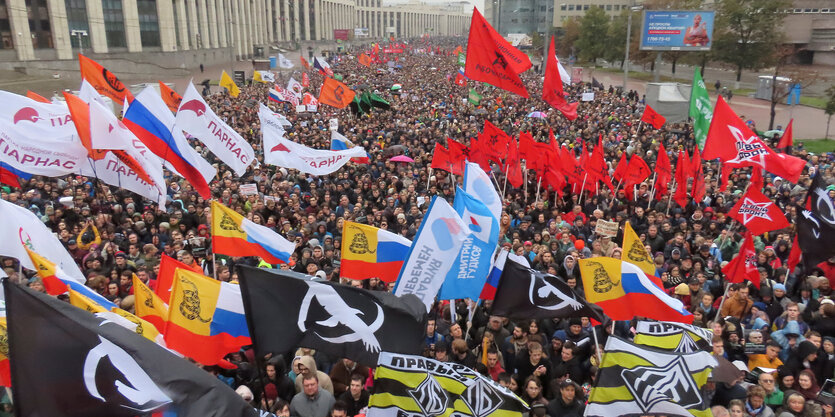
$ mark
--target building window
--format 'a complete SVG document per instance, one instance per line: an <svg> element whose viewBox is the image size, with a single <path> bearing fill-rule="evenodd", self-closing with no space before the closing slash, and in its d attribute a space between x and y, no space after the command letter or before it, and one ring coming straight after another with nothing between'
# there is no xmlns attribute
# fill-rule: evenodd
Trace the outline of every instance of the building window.
<svg viewBox="0 0 835 417"><path fill-rule="evenodd" d="M0 0L0 49L13 49L14 47L13 37L11 32L9 16L8 17L7 0Z"/></svg>
<svg viewBox="0 0 835 417"><path fill-rule="evenodd" d="M583 5L583 10L586 11L584 10L589 10L589 7L591 6L587 5Z"/></svg>
<svg viewBox="0 0 835 417"><path fill-rule="evenodd" d="M562 11L566 11L567 7L567 5L565 4L561 4L560 9Z"/></svg>
<svg viewBox="0 0 835 417"><path fill-rule="evenodd" d="M575 10L575 6L572 4L570 5L568 5L568 11L573 11Z"/></svg>
<svg viewBox="0 0 835 417"><path fill-rule="evenodd" d="M157 47L161 46L157 12L155 0L137 0L138 15L141 43L143 47Z"/></svg>
<svg viewBox="0 0 835 417"><path fill-rule="evenodd" d="M53 44L49 14L45 0L26 0L26 6L30 31L32 39L33 49L54 48Z"/></svg>
<svg viewBox="0 0 835 417"><path fill-rule="evenodd" d="M615 11L619 11L620 9L620 5L614 5L614 9Z"/></svg>
<svg viewBox="0 0 835 417"><path fill-rule="evenodd" d="M605 9L608 11L611 11L612 10L612 6L611 4L607 4Z"/></svg>
<svg viewBox="0 0 835 417"><path fill-rule="evenodd" d="M89 48L89 27L85 0L65 0L65 5L67 13L67 17L70 34L74 30L84 31L87 32L87 36L71 36L71 43L73 48L79 48L79 39L81 39L81 47L85 48Z"/></svg>
<svg viewBox="0 0 835 417"><path fill-rule="evenodd" d="M126 47L126 39L124 25L123 9L122 0L102 0L103 14L105 25L105 29L108 47Z"/></svg>

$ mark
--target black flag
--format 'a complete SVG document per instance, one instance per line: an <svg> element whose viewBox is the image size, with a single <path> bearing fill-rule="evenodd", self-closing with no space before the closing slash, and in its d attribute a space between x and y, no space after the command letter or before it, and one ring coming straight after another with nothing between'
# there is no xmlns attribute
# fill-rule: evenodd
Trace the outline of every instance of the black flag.
<svg viewBox="0 0 835 417"><path fill-rule="evenodd" d="M802 257L808 271L819 263L835 255L835 247L832 243L835 239L835 209L826 189L826 185L822 180L821 175L817 174L813 180L805 200L805 207L798 207L799 214L797 218L798 232L798 242L802 251Z"/></svg>
<svg viewBox="0 0 835 417"><path fill-rule="evenodd" d="M207 372L120 325L56 299L6 281L4 286L8 319L9 354L12 374L14 403L18 416L51 416L106 417L136 416L167 409L176 410L179 417L238 416L257 417L257 412L227 386Z"/></svg>
<svg viewBox="0 0 835 417"><path fill-rule="evenodd" d="M606 318L602 310L579 296L564 282L558 277L540 272L520 264L512 259L508 258L503 270L493 305L492 314L512 318L533 319L579 317L588 317L604 324Z"/></svg>
<svg viewBox="0 0 835 417"><path fill-rule="evenodd" d="M419 355L425 332L426 307L418 297L413 295L398 297L388 293L365 290L326 282L298 279L282 271L247 267L240 270L243 301L250 332L258 355L283 353L300 346L311 348L338 357L345 357L370 366L376 366L380 351Z"/></svg>

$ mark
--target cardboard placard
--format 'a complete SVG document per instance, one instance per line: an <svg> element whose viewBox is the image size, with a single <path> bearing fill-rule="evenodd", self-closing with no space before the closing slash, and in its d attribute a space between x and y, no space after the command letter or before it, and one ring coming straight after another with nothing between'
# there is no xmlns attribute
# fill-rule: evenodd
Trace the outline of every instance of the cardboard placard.
<svg viewBox="0 0 835 417"><path fill-rule="evenodd" d="M239 190L239 194L242 196L257 195L258 193L257 184L253 183L251 184L244 184L240 185Z"/></svg>
<svg viewBox="0 0 835 417"><path fill-rule="evenodd" d="M296 111L299 113L305 112L306 110L306 106L304 105L296 105Z"/></svg>
<svg viewBox="0 0 835 417"><path fill-rule="evenodd" d="M593 101L595 97L595 93L593 92L583 92L582 95L581 99L584 103L585 102Z"/></svg>
<svg viewBox="0 0 835 417"><path fill-rule="evenodd" d="M617 236L619 223L612 221L607 221L600 219L602 220L597 220L595 231L598 235L608 237L613 237Z"/></svg>
<svg viewBox="0 0 835 417"><path fill-rule="evenodd" d="M306 110L309 112L317 112L317 105L313 104L309 104L307 105L306 106Z"/></svg>
<svg viewBox="0 0 835 417"><path fill-rule="evenodd" d="M336 118L332 119L329 119L329 130L334 131L338 130L338 119L334 119Z"/></svg>

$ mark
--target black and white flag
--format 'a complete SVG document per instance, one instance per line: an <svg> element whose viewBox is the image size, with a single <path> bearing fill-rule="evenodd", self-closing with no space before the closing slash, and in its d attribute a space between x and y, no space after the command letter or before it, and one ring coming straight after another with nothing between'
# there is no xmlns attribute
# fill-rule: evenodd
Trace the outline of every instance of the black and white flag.
<svg viewBox="0 0 835 417"><path fill-rule="evenodd" d="M298 279L280 270L273 270L243 267L240 280L247 319L257 355L285 353L299 346L311 348L338 357L345 357L370 366L376 365L380 351L410 354L419 354L425 332L426 307L418 297L413 295L398 297L388 293L366 290L325 282Z"/></svg>
<svg viewBox="0 0 835 417"><path fill-rule="evenodd" d="M577 294L563 281L558 277L541 272L520 264L509 257L505 264L493 304L492 314L512 318L533 319L579 317L588 317L601 323L605 323L606 317L601 308L588 302Z"/></svg>
<svg viewBox="0 0 835 417"><path fill-rule="evenodd" d="M258 413L227 386L207 372L124 327L54 298L5 281L5 292L8 321L9 354L14 392L14 403L18 416L83 417L113 417L142 415L158 411L175 410L178 417L238 416L257 417Z"/></svg>
<svg viewBox="0 0 835 417"><path fill-rule="evenodd" d="M829 196L821 175L819 174L814 177L803 206L798 208L799 214L797 218L798 232L798 242L802 250L802 257L807 270L831 257L835 256L835 244L831 244L835 239L835 205Z"/></svg>

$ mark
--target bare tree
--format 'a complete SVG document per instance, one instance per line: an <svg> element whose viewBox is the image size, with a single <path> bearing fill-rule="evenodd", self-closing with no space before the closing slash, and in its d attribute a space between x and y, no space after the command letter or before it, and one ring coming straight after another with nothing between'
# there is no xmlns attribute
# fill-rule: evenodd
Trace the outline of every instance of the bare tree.
<svg viewBox="0 0 835 417"><path fill-rule="evenodd" d="M791 45L781 45L775 51L775 65L772 77L772 84L770 112L769 130L773 130L776 113L776 105L786 99L794 86L799 84L802 90L817 82L820 77L818 73L802 67L788 65L792 56L801 50L796 48ZM788 78L789 82L778 84L778 77Z"/></svg>

